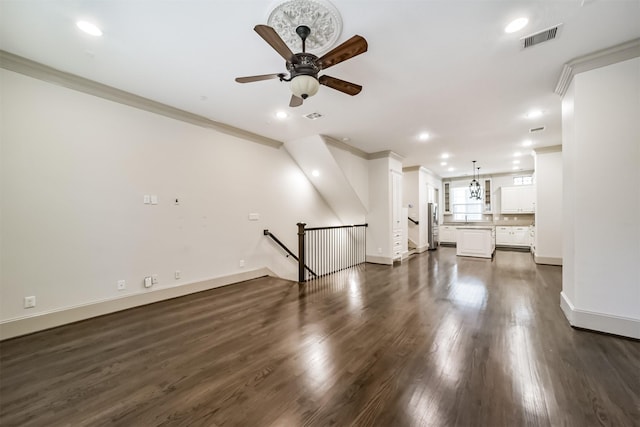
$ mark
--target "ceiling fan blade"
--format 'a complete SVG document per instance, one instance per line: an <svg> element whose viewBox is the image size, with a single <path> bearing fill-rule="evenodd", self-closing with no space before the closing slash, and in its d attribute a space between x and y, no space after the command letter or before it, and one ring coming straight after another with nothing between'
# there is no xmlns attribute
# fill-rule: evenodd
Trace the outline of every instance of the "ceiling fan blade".
<svg viewBox="0 0 640 427"><path fill-rule="evenodd" d="M352 96L358 94L362 90L362 86L349 82L332 77L324 75L319 78L319 83Z"/></svg>
<svg viewBox="0 0 640 427"><path fill-rule="evenodd" d="M290 49L273 28L266 25L256 25L254 29L263 39L287 61L294 63L297 63L298 61L296 57Z"/></svg>
<svg viewBox="0 0 640 427"><path fill-rule="evenodd" d="M278 73L279 74L273 74L261 75L242 77L238 77L234 80L239 83L246 83L265 80L278 78L282 75Z"/></svg>
<svg viewBox="0 0 640 427"><path fill-rule="evenodd" d="M303 103L303 99L292 94L289 106L292 107L297 107L302 105Z"/></svg>
<svg viewBox="0 0 640 427"><path fill-rule="evenodd" d="M322 56L318 61L321 63L323 69L326 69L330 67L367 51L368 45L365 39L358 35L356 35L351 38Z"/></svg>

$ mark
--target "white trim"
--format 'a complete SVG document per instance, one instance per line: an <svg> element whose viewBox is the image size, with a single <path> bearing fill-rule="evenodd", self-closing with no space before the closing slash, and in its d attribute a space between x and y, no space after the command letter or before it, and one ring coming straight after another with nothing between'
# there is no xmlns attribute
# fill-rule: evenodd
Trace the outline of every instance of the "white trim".
<svg viewBox="0 0 640 427"><path fill-rule="evenodd" d="M365 160L369 160L369 154L357 148L329 136L320 134L321 138L324 140L327 145L331 145L337 148L342 149L351 153L352 154Z"/></svg>
<svg viewBox="0 0 640 427"><path fill-rule="evenodd" d="M563 264L563 259L560 257L542 257L534 254L534 262L537 264L551 265L562 266Z"/></svg>
<svg viewBox="0 0 640 427"><path fill-rule="evenodd" d="M404 161L404 157L392 151L388 150L384 151L382 151L368 154L368 160L372 160L386 158L390 158L402 162Z"/></svg>
<svg viewBox="0 0 640 427"><path fill-rule="evenodd" d="M109 86L75 75L67 73L5 51L0 50L0 67L17 73L94 96L153 113L206 128L210 128L226 134L276 148L280 148L284 143L229 125L161 103Z"/></svg>
<svg viewBox="0 0 640 427"><path fill-rule="evenodd" d="M366 255L366 262L369 263L388 265L393 265L393 259L389 257L385 257L370 255Z"/></svg>
<svg viewBox="0 0 640 427"><path fill-rule="evenodd" d="M640 320L629 318L593 312L585 310L576 309L564 292L561 292L561 297L560 306L571 326L602 332L633 338L640 339Z"/></svg>
<svg viewBox="0 0 640 427"><path fill-rule="evenodd" d="M103 315L186 295L265 276L277 276L267 267L198 282L132 294L112 299L108 299L42 313L31 316L10 319L0 322L0 340L11 338Z"/></svg>
<svg viewBox="0 0 640 427"><path fill-rule="evenodd" d="M562 152L562 145L552 145L554 146L550 146L535 148L532 150L537 154L542 154L558 152Z"/></svg>
<svg viewBox="0 0 640 427"><path fill-rule="evenodd" d="M414 248L415 253L421 253L427 251L429 248L428 244L424 245L423 246Z"/></svg>
<svg viewBox="0 0 640 427"><path fill-rule="evenodd" d="M574 76L577 74L630 59L640 56L640 37L618 45L576 58L565 64L557 82L554 92L562 97L564 96Z"/></svg>

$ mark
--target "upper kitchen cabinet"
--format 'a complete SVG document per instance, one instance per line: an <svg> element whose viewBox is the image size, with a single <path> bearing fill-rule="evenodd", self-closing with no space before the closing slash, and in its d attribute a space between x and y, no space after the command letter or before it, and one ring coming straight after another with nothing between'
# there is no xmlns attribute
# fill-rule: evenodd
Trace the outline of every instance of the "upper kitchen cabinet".
<svg viewBox="0 0 640 427"><path fill-rule="evenodd" d="M483 213L493 213L492 204L492 182L490 178L485 178L483 181L484 197Z"/></svg>
<svg viewBox="0 0 640 427"><path fill-rule="evenodd" d="M532 185L528 186L523 186L501 187L501 213L526 213L531 214L535 213L535 186Z"/></svg>
<svg viewBox="0 0 640 427"><path fill-rule="evenodd" d="M451 209L450 188L450 183L448 182L444 182L443 185L443 211L446 215L447 214L451 213Z"/></svg>

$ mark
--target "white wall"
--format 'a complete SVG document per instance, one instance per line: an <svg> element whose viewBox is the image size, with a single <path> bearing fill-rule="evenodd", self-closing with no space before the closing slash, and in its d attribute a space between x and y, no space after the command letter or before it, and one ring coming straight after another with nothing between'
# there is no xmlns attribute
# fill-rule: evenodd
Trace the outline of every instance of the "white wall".
<svg viewBox="0 0 640 427"><path fill-rule="evenodd" d="M276 149L60 87L0 69L2 101L1 158L1 247L0 321L7 321L134 295L268 267L277 274L295 280L296 264L261 233L267 227L297 253L296 223L300 221L321 225L339 221L284 149ZM159 284L148 290L142 287L143 276L158 274ZM143 205L143 194L158 195L159 205ZM36 308L23 309L24 296L37 296ZM128 289L118 292L115 282L125 278ZM248 221L248 213L260 213L260 221ZM181 270L181 280L174 280L174 270ZM247 264L243 267L238 266L241 259Z"/></svg>
<svg viewBox="0 0 640 427"><path fill-rule="evenodd" d="M327 147L333 156L335 161L339 166L363 205L368 211L369 201L368 160L352 153L345 149L340 148L327 143Z"/></svg>
<svg viewBox="0 0 640 427"><path fill-rule="evenodd" d="M562 181L562 156L561 147L554 151L544 150L538 150L535 157L536 183L536 211L535 218L536 224L535 247L535 259L537 263L562 265L562 252L563 224L562 207L563 202Z"/></svg>
<svg viewBox="0 0 640 427"><path fill-rule="evenodd" d="M424 207L426 202L426 188L421 183L419 169L417 169L403 171L403 206L407 207L408 216L419 223L418 226L412 222L407 224L408 232L408 238L415 244L418 249L426 245L425 238L426 234L425 227L425 223L426 215L424 211Z"/></svg>
<svg viewBox="0 0 640 427"><path fill-rule="evenodd" d="M302 138L286 142L285 147L303 172L342 222L338 224L324 224L315 226L347 224L363 224L366 213L366 209L341 166L334 157L321 135L312 135ZM318 176L313 175L314 171L320 172Z"/></svg>
<svg viewBox="0 0 640 427"><path fill-rule="evenodd" d="M637 186L640 181L640 72L640 57L575 75L563 102L563 165L565 228L563 255L563 309L573 325L640 338L640 273L638 267L640 256L640 191Z"/></svg>

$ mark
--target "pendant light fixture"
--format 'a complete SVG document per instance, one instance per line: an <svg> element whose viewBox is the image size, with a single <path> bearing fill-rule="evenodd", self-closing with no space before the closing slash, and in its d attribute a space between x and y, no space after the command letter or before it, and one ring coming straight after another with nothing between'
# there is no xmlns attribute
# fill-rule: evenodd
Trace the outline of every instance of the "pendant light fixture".
<svg viewBox="0 0 640 427"><path fill-rule="evenodd" d="M469 185L470 194L470 198L476 200L482 200L482 189L479 182L476 178L476 162L474 159L473 164L473 177L471 182ZM478 169L478 180L479 178L479 166Z"/></svg>

